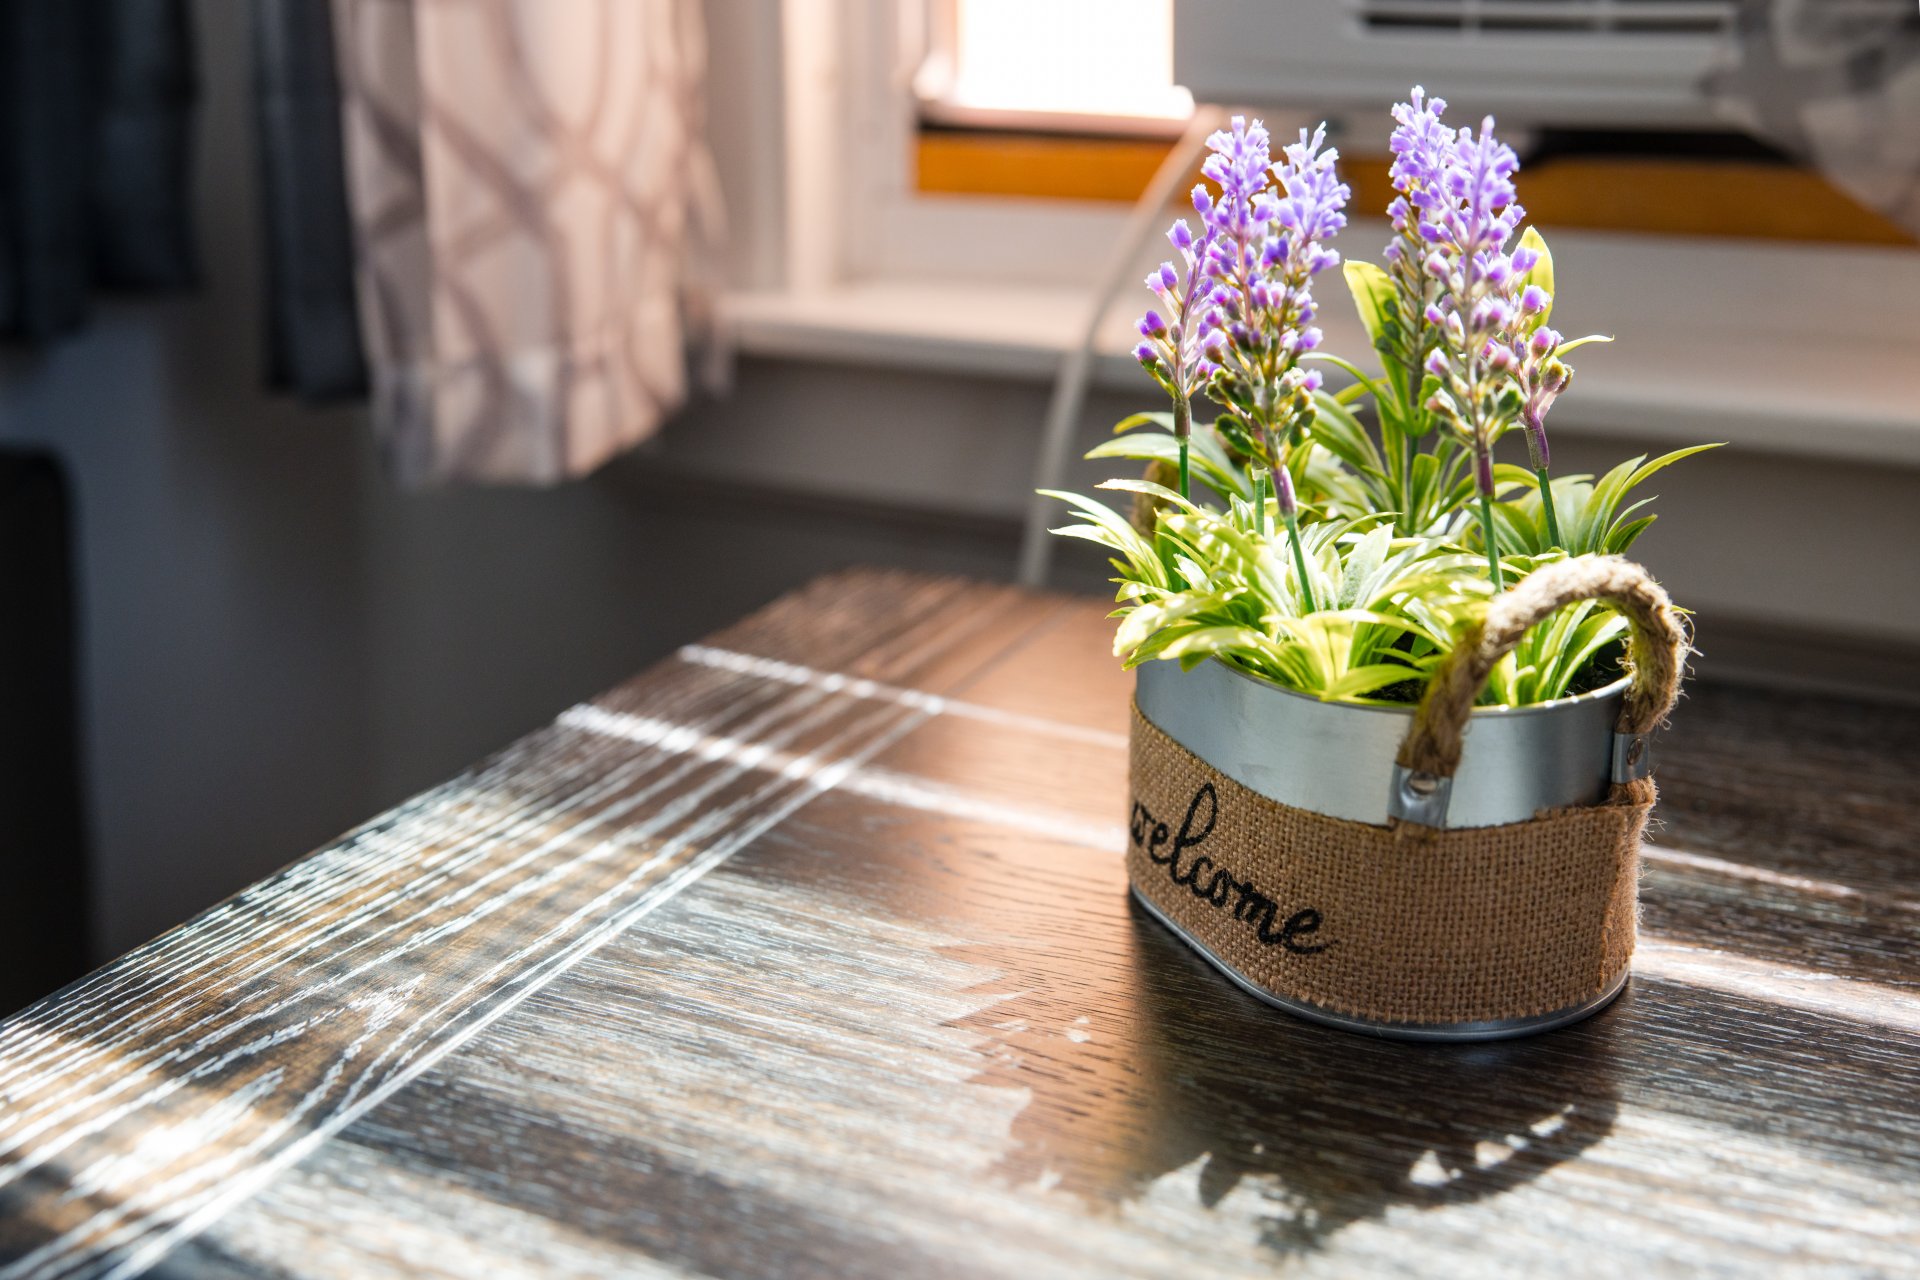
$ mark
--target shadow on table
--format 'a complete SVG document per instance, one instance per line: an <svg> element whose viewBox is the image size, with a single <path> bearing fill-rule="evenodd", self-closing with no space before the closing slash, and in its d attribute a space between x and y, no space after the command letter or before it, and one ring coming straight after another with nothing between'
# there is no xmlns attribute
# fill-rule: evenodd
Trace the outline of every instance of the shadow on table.
<svg viewBox="0 0 1920 1280"><path fill-rule="evenodd" d="M1097 960L984 1012L981 1022L1035 1031L1006 1036L1015 1060L993 1069L994 1082L1032 1089L1033 1099L1014 1124L1018 1147L1000 1171L1017 1182L1045 1179L1096 1202L1116 1205L1139 1200L1168 1175L1194 1176L1200 1202L1214 1212L1252 1215L1267 1246L1285 1252L1315 1249L1343 1227L1400 1206L1427 1209L1478 1201L1515 1188L1589 1148L1611 1130L1618 1105L1607 1014L1546 1037L1468 1046L1402 1044L1323 1028L1274 1010L1236 989L1136 906L1131 913L1130 963L1102 968ZM1097 1022L1076 1014L1090 1006L1101 1012Z"/></svg>

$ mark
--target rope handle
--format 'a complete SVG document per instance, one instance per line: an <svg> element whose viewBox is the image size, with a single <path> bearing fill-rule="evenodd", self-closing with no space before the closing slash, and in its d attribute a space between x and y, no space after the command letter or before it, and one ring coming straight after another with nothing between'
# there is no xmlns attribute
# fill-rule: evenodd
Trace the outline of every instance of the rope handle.
<svg viewBox="0 0 1920 1280"><path fill-rule="evenodd" d="M1661 725L1677 700L1688 640L1667 593L1643 567L1620 557L1587 555L1555 563L1535 571L1491 603L1482 622L1468 630L1435 670L1395 761L1416 796L1438 790L1443 816L1445 784L1460 766L1464 737L1475 701L1496 664L1520 643L1527 631L1566 604L1597 599L1618 607L1631 623L1629 659L1632 680L1616 729L1617 739L1638 739Z"/></svg>

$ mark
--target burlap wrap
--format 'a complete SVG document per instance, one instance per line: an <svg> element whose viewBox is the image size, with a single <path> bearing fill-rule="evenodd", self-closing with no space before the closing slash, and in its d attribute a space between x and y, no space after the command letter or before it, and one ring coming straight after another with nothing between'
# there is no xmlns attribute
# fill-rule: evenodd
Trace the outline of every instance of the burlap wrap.
<svg viewBox="0 0 1920 1280"><path fill-rule="evenodd" d="M1638 846L1656 797L1651 778L1617 785L1606 803L1549 811L1510 826L1439 829L1376 826L1322 815L1273 801L1221 774L1149 722L1135 705L1132 720L1128 874L1138 893L1244 981L1275 996L1373 1022L1432 1025L1508 1021L1566 1010L1603 995L1625 975L1636 940ZM1633 685L1621 729L1643 733L1664 718L1673 701L1687 644L1660 589L1638 567L1611 558L1587 557L1539 572L1491 610L1485 634L1460 645L1461 679L1443 670L1415 719L1408 743L1439 742L1417 760L1449 776L1456 767L1471 697L1492 661L1524 631L1523 618L1543 616L1571 597L1621 600L1635 627ZM1469 699L1453 716L1436 699Z"/></svg>

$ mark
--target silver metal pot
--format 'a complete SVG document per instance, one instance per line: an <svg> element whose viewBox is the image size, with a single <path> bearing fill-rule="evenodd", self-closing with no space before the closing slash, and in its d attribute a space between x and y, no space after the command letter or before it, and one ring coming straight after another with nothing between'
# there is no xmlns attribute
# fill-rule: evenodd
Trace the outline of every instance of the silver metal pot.
<svg viewBox="0 0 1920 1280"><path fill-rule="evenodd" d="M1242 674L1217 659L1183 672L1174 661L1149 661L1137 670L1136 699L1143 715L1174 740L1235 781L1281 804L1380 826L1396 815L1395 756L1412 720L1412 708L1361 706L1321 701ZM1599 690L1576 697L1520 708L1484 708L1473 711L1461 767L1452 780L1444 825L1451 827L1494 826L1527 820L1540 810L1603 801L1614 775L1614 729L1629 682L1624 678Z"/></svg>

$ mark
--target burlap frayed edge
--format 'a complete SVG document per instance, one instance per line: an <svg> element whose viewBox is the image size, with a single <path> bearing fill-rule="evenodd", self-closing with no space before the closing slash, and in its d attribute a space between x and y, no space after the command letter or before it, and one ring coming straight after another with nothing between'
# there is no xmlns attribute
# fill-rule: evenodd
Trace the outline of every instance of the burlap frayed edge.
<svg viewBox="0 0 1920 1280"><path fill-rule="evenodd" d="M1316 845L1359 849L1377 861L1394 848L1404 857L1466 861L1474 850L1505 849L1510 865L1523 849L1518 865L1551 890L1557 869L1531 857L1534 846L1572 848L1589 881L1613 868L1612 881L1578 885L1584 900L1573 909L1579 930L1565 928L1565 909L1559 926L1515 939L1521 971L1505 983L1517 998L1524 989L1543 986L1524 971L1542 960L1560 976L1527 997L1504 1003L1491 991L1478 1003L1460 993L1460 973L1440 973L1439 981L1453 984L1452 998L1434 997L1416 963L1409 961L1397 982L1370 978L1373 990L1355 993L1313 982L1279 983L1263 977L1225 926L1245 923L1226 912L1216 921L1197 915L1190 894L1171 890L1158 864L1149 862L1136 839L1128 840L1128 875L1134 889L1177 923L1183 938L1245 983L1278 999L1389 1027L1442 1026L1536 1018L1579 1007L1616 988L1628 972L1638 920L1637 879L1640 840L1657 794L1650 778L1618 786L1604 804L1544 810L1529 821L1500 827L1419 832L1419 843L1406 843L1401 831L1296 809L1256 793L1220 773L1149 722L1134 704L1133 796L1141 796L1142 743L1213 784L1222 804L1258 815L1241 823L1324 837ZM1424 924L1417 915L1381 932L1399 947L1406 941L1395 933L1421 934ZM1495 978L1467 983L1475 992L1504 985ZM1273 859L1257 850L1239 865ZM1555 937L1581 931L1581 939ZM1570 956L1597 949L1596 956Z"/></svg>

